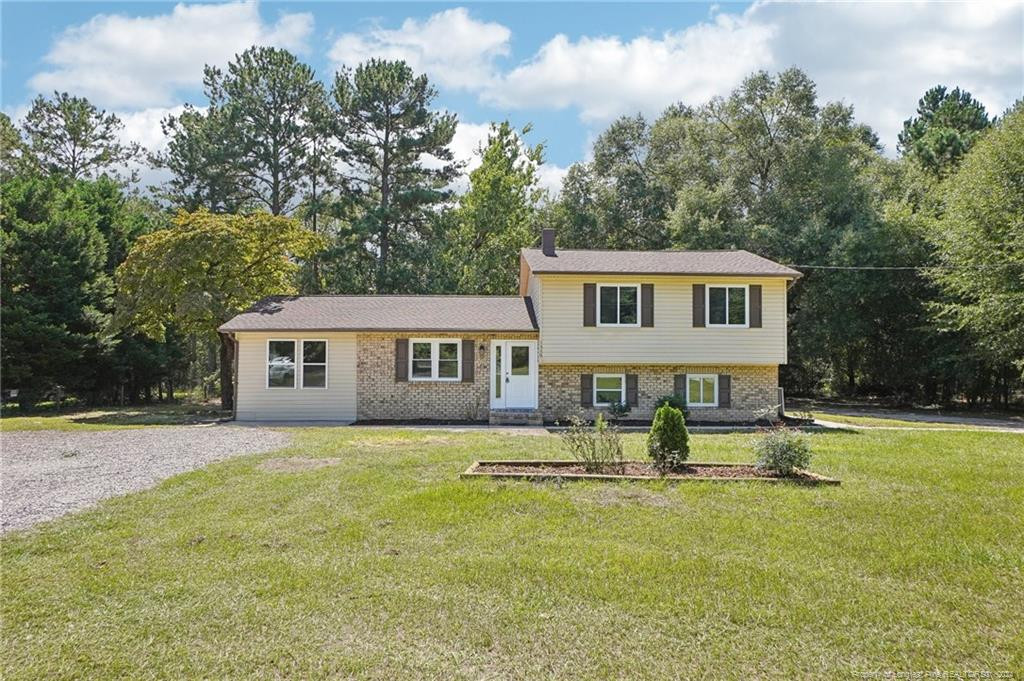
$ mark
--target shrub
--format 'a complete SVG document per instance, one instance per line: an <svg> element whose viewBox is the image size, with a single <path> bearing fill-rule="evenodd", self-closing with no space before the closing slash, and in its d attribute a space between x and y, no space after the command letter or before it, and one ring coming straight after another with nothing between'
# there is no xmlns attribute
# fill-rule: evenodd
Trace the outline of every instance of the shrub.
<svg viewBox="0 0 1024 681"><path fill-rule="evenodd" d="M571 417L568 429L561 435L563 442L573 458L582 464L584 470L590 473L612 472L619 473L624 471L623 456L623 447L620 433L616 427L607 423L602 414L598 414L592 427L579 415Z"/></svg>
<svg viewBox="0 0 1024 681"><path fill-rule="evenodd" d="M664 472L676 470L684 464L689 454L688 432L685 425L685 420L681 410L666 404L657 409L647 440L647 449L655 467L660 471Z"/></svg>
<svg viewBox="0 0 1024 681"><path fill-rule="evenodd" d="M631 408L626 402L615 402L609 405L608 410L609 414L613 421L619 420L629 414Z"/></svg>
<svg viewBox="0 0 1024 681"><path fill-rule="evenodd" d="M686 405L683 399L679 395L673 394L663 396L656 401L656 409L666 405L673 407L685 413Z"/></svg>
<svg viewBox="0 0 1024 681"><path fill-rule="evenodd" d="M795 469L808 467L811 459L811 450L808 438L797 431L786 428L775 428L765 432L755 443L756 461L755 466L760 469L771 471L784 475L791 474Z"/></svg>

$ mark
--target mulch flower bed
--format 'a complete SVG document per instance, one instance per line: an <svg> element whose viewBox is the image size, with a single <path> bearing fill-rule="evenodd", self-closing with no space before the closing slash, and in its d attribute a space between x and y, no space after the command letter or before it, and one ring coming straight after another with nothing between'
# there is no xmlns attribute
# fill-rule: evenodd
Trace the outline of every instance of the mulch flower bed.
<svg viewBox="0 0 1024 681"><path fill-rule="evenodd" d="M476 461L462 474L462 478L481 477L525 479L638 480L662 479L671 480L701 480L791 482L816 485L821 484L838 485L841 481L804 470L798 470L788 476L763 470L748 464L705 462L690 462L683 469L662 475L650 463L637 461L625 461L620 472L589 473L577 461L553 460Z"/></svg>

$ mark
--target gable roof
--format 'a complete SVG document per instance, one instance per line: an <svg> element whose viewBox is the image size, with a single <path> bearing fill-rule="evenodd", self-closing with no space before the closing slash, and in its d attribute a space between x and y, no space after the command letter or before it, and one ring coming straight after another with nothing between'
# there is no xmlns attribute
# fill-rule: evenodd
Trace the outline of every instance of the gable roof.
<svg viewBox="0 0 1024 681"><path fill-rule="evenodd" d="M254 331L413 331L447 332L456 331L533 331L538 328L530 297L506 296L318 295L314 296L273 296L264 299L219 327L221 332Z"/></svg>
<svg viewBox="0 0 1024 681"><path fill-rule="evenodd" d="M557 249L554 256L546 256L539 248L523 249L522 254L531 271L536 274L622 274L645 275L742 275L749 276L799 278L802 274L796 270L744 250L688 251L637 251Z"/></svg>

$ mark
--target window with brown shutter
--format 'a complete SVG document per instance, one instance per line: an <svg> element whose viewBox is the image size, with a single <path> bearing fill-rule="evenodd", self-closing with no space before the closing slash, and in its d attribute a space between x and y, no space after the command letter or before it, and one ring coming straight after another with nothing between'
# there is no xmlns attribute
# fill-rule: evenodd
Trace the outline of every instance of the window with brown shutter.
<svg viewBox="0 0 1024 681"><path fill-rule="evenodd" d="M641 284L641 327L654 327L654 284Z"/></svg>
<svg viewBox="0 0 1024 681"><path fill-rule="evenodd" d="M395 378L396 382L404 382L408 381L408 339L400 338L395 340Z"/></svg>
<svg viewBox="0 0 1024 681"><path fill-rule="evenodd" d="M593 407L593 374L581 374L581 386L580 403L582 407Z"/></svg>
<svg viewBox="0 0 1024 681"><path fill-rule="evenodd" d="M749 285L749 311L750 315L749 324L751 328L762 328L762 285Z"/></svg>
<svg viewBox="0 0 1024 681"><path fill-rule="evenodd" d="M692 323L693 327L705 327L705 288L703 284L693 284L692 289Z"/></svg>
<svg viewBox="0 0 1024 681"><path fill-rule="evenodd" d="M731 376L727 374L718 374L718 406L721 408L729 408L731 405Z"/></svg>
<svg viewBox="0 0 1024 681"><path fill-rule="evenodd" d="M470 339L464 339L462 342L462 351L461 355L462 369L462 382L467 383L472 383L475 379L475 341Z"/></svg>
<svg viewBox="0 0 1024 681"><path fill-rule="evenodd" d="M592 327L596 326L596 284L592 283L585 283L583 286L583 326L588 327Z"/></svg>

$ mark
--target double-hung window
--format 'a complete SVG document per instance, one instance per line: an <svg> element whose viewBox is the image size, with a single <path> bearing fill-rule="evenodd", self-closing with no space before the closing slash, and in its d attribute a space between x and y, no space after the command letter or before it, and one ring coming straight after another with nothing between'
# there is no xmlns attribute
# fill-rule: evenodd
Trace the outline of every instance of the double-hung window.
<svg viewBox="0 0 1024 681"><path fill-rule="evenodd" d="M625 376L621 374L595 374L594 379L593 388L594 392L593 397L593 404L596 406L608 406L618 403L625 403L626 399L625 391L626 385Z"/></svg>
<svg viewBox="0 0 1024 681"><path fill-rule="evenodd" d="M296 384L296 340L269 340L268 344L267 367L267 388L294 388Z"/></svg>
<svg viewBox="0 0 1024 681"><path fill-rule="evenodd" d="M706 305L707 315L706 326L711 327L748 327L748 289L747 285L731 286L716 286L710 285L706 287L707 295Z"/></svg>
<svg viewBox="0 0 1024 681"><path fill-rule="evenodd" d="M639 297L640 287L636 285L598 284L598 325L603 326L639 326Z"/></svg>
<svg viewBox="0 0 1024 681"><path fill-rule="evenodd" d="M691 374L687 376L687 406L700 407L717 407L718 403L718 376L714 374Z"/></svg>
<svg viewBox="0 0 1024 681"><path fill-rule="evenodd" d="M302 388L327 388L327 340L302 340Z"/></svg>
<svg viewBox="0 0 1024 681"><path fill-rule="evenodd" d="M461 380L461 341L457 339L413 339L409 342L411 346L409 376L410 380L421 380L456 381Z"/></svg>

